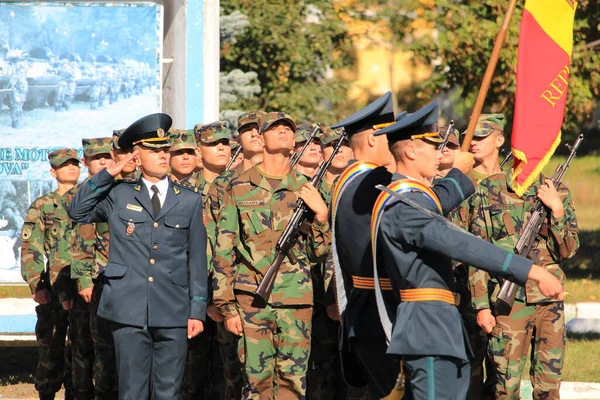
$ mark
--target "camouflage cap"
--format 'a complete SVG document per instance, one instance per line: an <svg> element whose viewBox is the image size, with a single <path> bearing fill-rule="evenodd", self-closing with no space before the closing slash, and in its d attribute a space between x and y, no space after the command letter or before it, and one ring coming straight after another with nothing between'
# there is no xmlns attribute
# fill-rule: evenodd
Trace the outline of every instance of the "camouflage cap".
<svg viewBox="0 0 600 400"><path fill-rule="evenodd" d="M79 162L80 161L75 150L71 148L64 148L55 150L48 154L48 159L50 164L53 168L57 168L65 163L70 160L75 160Z"/></svg>
<svg viewBox="0 0 600 400"><path fill-rule="evenodd" d="M82 139L82 144L84 152L84 157L92 157L99 154L110 154L110 152L112 141L112 137L106 137L103 138Z"/></svg>
<svg viewBox="0 0 600 400"><path fill-rule="evenodd" d="M117 130L113 130L112 142L112 146L114 149L121 150L121 147L119 147L118 142L118 140L123 132L126 130L124 129L115 129Z"/></svg>
<svg viewBox="0 0 600 400"><path fill-rule="evenodd" d="M305 143L310 137L315 127L315 124L310 124L306 123L308 124L302 124L297 126L297 128L295 132L295 143L297 144L301 143ZM318 132L316 138L314 139L320 140L320 136Z"/></svg>
<svg viewBox="0 0 600 400"><path fill-rule="evenodd" d="M229 140L231 139L231 135L228 129L225 124L221 121L217 121L203 126L195 131L195 135L197 143L208 144L213 143L219 140L225 139Z"/></svg>
<svg viewBox="0 0 600 400"><path fill-rule="evenodd" d="M281 122L289 124L293 131L296 131L296 126L295 122L291 116L283 112L270 112L265 114L260 118L259 123L259 133L263 133L269 129L273 125L278 122Z"/></svg>
<svg viewBox="0 0 600 400"><path fill-rule="evenodd" d="M332 143L338 140L341 136L343 128L341 128L333 129L329 127L325 127L321 129L322 134L321 135L321 144L323 145L327 145Z"/></svg>
<svg viewBox="0 0 600 400"><path fill-rule="evenodd" d="M481 114L478 120L474 133L474 137L486 137L495 132L503 134L504 130L505 118L503 114Z"/></svg>
<svg viewBox="0 0 600 400"><path fill-rule="evenodd" d="M457 146L460 146L459 137L459 133L457 129L453 128L449 131L449 136L448 143L451 143ZM443 138L448 128L444 126L439 129L440 136Z"/></svg>
<svg viewBox="0 0 600 400"><path fill-rule="evenodd" d="M250 112L244 113L239 116L237 122L237 131L240 132L242 128L248 125L255 124L258 128L260 118L266 113L262 111L252 111Z"/></svg>
<svg viewBox="0 0 600 400"><path fill-rule="evenodd" d="M196 143L194 131L193 129L188 130L176 129L171 129L169 132L169 138L171 146L169 151L175 151L185 149L196 149Z"/></svg>

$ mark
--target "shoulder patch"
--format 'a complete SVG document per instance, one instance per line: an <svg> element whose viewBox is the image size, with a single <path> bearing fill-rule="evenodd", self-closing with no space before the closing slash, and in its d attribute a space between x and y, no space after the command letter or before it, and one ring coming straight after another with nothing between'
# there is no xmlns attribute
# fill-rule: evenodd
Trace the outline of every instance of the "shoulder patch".
<svg viewBox="0 0 600 400"><path fill-rule="evenodd" d="M182 182L178 181L174 182L170 182L174 185L174 190L176 194L179 194L177 190L181 189L185 189L197 193L198 191L197 187L194 186L186 182L187 181Z"/></svg>

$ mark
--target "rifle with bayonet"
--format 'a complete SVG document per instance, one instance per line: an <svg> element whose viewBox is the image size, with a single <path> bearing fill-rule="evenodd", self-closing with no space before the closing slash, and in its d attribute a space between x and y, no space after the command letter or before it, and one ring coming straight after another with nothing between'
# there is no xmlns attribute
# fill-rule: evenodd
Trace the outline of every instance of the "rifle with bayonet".
<svg viewBox="0 0 600 400"><path fill-rule="evenodd" d="M503 160L499 166L500 170L502 171L505 165L512 159L513 155L513 153L511 149L505 156ZM503 153L506 152L501 150L502 154Z"/></svg>
<svg viewBox="0 0 600 400"><path fill-rule="evenodd" d="M300 151L296 152L294 152L289 161L291 167L294 168L300 160L310 145L314 140L316 136L320 130L320 126L319 124L315 124L314 128L309 137Z"/></svg>
<svg viewBox="0 0 600 400"><path fill-rule="evenodd" d="M531 211L531 215L521 234L519 239L516 243L514 253L531 259L535 256L531 253L536 249L540 239L539 233L545 222L548 215L548 210L538 197ZM501 308L505 307L512 308L519 285L504 279L496 303L496 308ZM568 144L566 145L569 149L570 153L564 164L559 165L551 179L556 187L560 184L564 176L576 154L577 150L583 140L583 136L581 133L575 142L572 146Z"/></svg>
<svg viewBox="0 0 600 400"><path fill-rule="evenodd" d="M443 137L444 141L439 145L438 149L439 151L443 151L446 147L448 143L450 135L454 126L454 120L450 120L449 124L445 132L444 139Z"/></svg>
<svg viewBox="0 0 600 400"><path fill-rule="evenodd" d="M237 158L242 151L243 150L242 146L238 146L238 147L235 151L231 156L231 158L228 163L226 167L225 171L229 171Z"/></svg>
<svg viewBox="0 0 600 400"><path fill-rule="evenodd" d="M309 208L302 199L298 199L296 208L282 235L276 244L274 261L272 262L257 289L252 304L253 307L261 308L265 307L271 294L276 276L286 256L287 256L291 264L296 264L297 260L293 253L293 248L296 243L298 237L303 230L302 226L306 223L310 213ZM347 136L344 130L335 146L333 151L327 161L322 163L313 177L310 182L317 190L320 188L322 181L334 158L337 154Z"/></svg>

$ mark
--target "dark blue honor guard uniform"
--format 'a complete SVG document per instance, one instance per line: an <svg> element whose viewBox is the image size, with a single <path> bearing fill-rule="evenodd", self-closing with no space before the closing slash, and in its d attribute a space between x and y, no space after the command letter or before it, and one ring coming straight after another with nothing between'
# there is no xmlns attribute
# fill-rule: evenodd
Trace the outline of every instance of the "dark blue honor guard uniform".
<svg viewBox="0 0 600 400"><path fill-rule="evenodd" d="M455 303L452 263L454 259L506 277L522 285L526 281L532 262L488 243L451 224L443 218L442 213L458 205L475 191L471 181L457 169L453 171L434 188L424 187L423 183L399 174L394 174L392 188L401 186L393 183L400 180L408 185L414 184L414 188L398 194L403 200L392 197L378 219L378 230L373 233L377 238L378 268L384 266L389 275L394 292L400 295L401 301L395 314L388 354L401 357L404 363L407 380L406 387L406 399L466 399L469 382L469 359L471 353L459 313ZM376 133L387 134L391 143L401 140L424 139L437 130L437 104L429 106Z"/></svg>
<svg viewBox="0 0 600 400"><path fill-rule="evenodd" d="M375 187L378 183L386 185L390 182L391 174L385 168L374 162L367 160L358 160L352 162L336 183L332 198L333 238L334 261L336 266L336 295L341 318L341 334L340 343L343 373L348 385L361 386L368 384L370 392L379 397L386 397L393 389L399 374L399 362L386 355L387 344L378 316L374 291L373 270L369 229L372 208L379 192ZM353 135L374 127L379 124L387 124L394 121L391 93L388 92L359 112L336 124L332 128L344 127L349 138ZM393 305L394 299L390 290L387 297ZM384 271L382 280L389 282Z"/></svg>
<svg viewBox="0 0 600 400"><path fill-rule="evenodd" d="M158 399L177 399L183 373L187 344L187 319L205 320L206 311L207 283L206 252L206 233L203 222L201 195L196 192L166 181L166 197L158 211L142 178L137 181L116 183L106 170L100 172L83 184L70 205L69 214L74 220L81 222L108 222L111 235L109 257L105 273L106 280L98 314L112 323L119 377L119 399L145 400L150 397ZM171 118L165 114L153 114L137 121L125 130L118 142L121 147L131 147L135 144L150 148L165 148L169 146L166 134L171 124Z"/></svg>

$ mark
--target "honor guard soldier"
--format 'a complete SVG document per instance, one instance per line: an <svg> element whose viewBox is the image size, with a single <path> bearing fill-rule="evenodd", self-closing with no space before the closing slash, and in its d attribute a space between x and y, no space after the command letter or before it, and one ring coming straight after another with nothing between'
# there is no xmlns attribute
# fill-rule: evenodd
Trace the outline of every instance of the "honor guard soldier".
<svg viewBox="0 0 600 400"><path fill-rule="evenodd" d="M271 112L262 117L259 122L261 139L264 143L263 162L232 178L224 192L223 203L218 222L218 233L215 250L214 302L224 316L226 328L237 335L242 335L240 355L243 359L248 380L242 397L246 399L270 399L275 397L289 399L301 399L305 397L310 340L313 294L310 273L311 266L325 257L329 250L329 225L327 221L327 206L314 186L302 175L290 168L289 158L294 145L295 121L284 112ZM300 236L292 250L294 263L286 256L281 265L265 308L258 308L252 305L256 289L276 256L275 247L295 210L299 197L315 213L314 218L309 224L308 233Z"/></svg>
<svg viewBox="0 0 600 400"><path fill-rule="evenodd" d="M363 109L331 127L332 129L345 128L355 158L340 176L333 190L331 209L333 230L333 246L337 302L341 320L340 348L344 375L348 384L357 387L368 385L371 396L379 398L387 396L393 389L399 373L399 362L386 355L387 343L378 315L375 297L372 258L369 229L372 209L379 192L374 186L378 184L388 185L392 176L385 166L391 166L392 157L388 147L386 135L374 136L375 132L383 126L394 122L394 113L392 105L392 93L388 92ZM394 305L395 300L391 293L388 281L384 274L382 286L388 287L386 298Z"/></svg>
<svg viewBox="0 0 600 400"><path fill-rule="evenodd" d="M36 308L37 320L35 331L39 346L39 358L35 378L35 386L41 400L52 400L63 384L66 390L65 398L73 399L70 361L65 368L65 341L68 325L68 312L72 307L74 295L70 280L71 248L66 233L72 229L72 222L63 206L64 195L75 186L80 175L80 164L76 150L67 148L51 152L48 156L51 174L57 181L58 189L35 200L30 206L22 229L21 266L22 276L29 286L35 302L39 304Z"/></svg>
<svg viewBox="0 0 600 400"><path fill-rule="evenodd" d="M441 156L435 137L439 137L437 128L438 104L435 102L380 131L375 135L387 135L396 164L393 181L378 199L373 211L372 229L375 252L389 274L393 291L400 296L389 344L388 354L402 358L406 375L406 397L413 399L466 399L469 382L469 349L453 291L452 259L499 274L522 284L528 279L537 281L544 294L552 298L563 297L563 288L559 281L544 269L523 258L475 237L446 220L442 215L456 206L475 191L471 182L459 169L452 169L444 180L440 180L437 192L429 186L429 178L435 176ZM473 163L472 154L460 153L455 163L463 172L469 170ZM388 311L385 307L379 307L380 313Z"/></svg>
<svg viewBox="0 0 600 400"><path fill-rule="evenodd" d="M134 152L109 168L102 170L82 185L72 201L68 213L79 222L107 222L111 233L109 258L105 273L106 282L98 311L100 316L112 322L112 330L116 350L120 399L178 399L185 361L187 339L195 336L202 331L206 312L207 284L206 251L206 233L203 222L201 196L192 190L174 184L167 176L169 165L169 141L165 135L171 125L171 117L160 113L146 116L133 123L122 134L118 142L121 148L134 148ZM116 183L115 178L134 156L143 175L135 182L123 181Z"/></svg>

